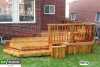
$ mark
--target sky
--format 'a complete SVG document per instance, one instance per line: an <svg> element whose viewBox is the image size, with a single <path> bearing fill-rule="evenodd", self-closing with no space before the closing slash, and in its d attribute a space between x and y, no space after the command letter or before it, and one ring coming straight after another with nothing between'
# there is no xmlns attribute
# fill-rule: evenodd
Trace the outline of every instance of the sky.
<svg viewBox="0 0 100 67"><path fill-rule="evenodd" d="M75 0L66 0L66 8L64 9L66 9L65 13L66 12L65 14L67 15L65 15L67 19L69 16L69 3L74 2L72 1L77 1Z"/></svg>

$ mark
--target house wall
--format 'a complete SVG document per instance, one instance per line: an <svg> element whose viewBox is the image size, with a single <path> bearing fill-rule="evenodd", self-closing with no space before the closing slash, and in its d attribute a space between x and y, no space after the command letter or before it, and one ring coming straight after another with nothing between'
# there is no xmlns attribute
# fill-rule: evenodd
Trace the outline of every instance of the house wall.
<svg viewBox="0 0 100 67"><path fill-rule="evenodd" d="M79 1L72 2L70 5L70 9L69 10L70 14L73 13L78 13L79 15L79 19L80 21L84 21L95 22L96 18L96 13L99 12L100 12L100 0L77 0Z"/></svg>
<svg viewBox="0 0 100 67"><path fill-rule="evenodd" d="M33 35L38 33L42 30L40 30L41 24L41 0L36 0L36 23L0 23L0 36L2 36L6 38L9 38L17 36L33 36Z"/></svg>
<svg viewBox="0 0 100 67"><path fill-rule="evenodd" d="M100 0L80 0L70 3L70 8L69 11L71 16L71 13L75 13L79 14L79 21L92 22L96 23L96 31L97 35L99 38L100 40L100 23L98 22L97 24L96 20L96 16L97 12L100 12Z"/></svg>
<svg viewBox="0 0 100 67"><path fill-rule="evenodd" d="M6 12L7 10L6 9L8 5L7 1L5 0L0 0L0 15L1 15L8 12Z"/></svg>
<svg viewBox="0 0 100 67"><path fill-rule="evenodd" d="M9 24L5 23L0 23L0 36L3 36L9 38L17 36L33 36L33 35L38 33L42 31L43 30L47 29L47 24L52 23L58 23L65 19L65 1L63 0L36 0L36 23L7 23ZM56 6L56 14L54 15L44 15L43 5L44 6L46 4L55 4Z"/></svg>
<svg viewBox="0 0 100 67"><path fill-rule="evenodd" d="M42 3L42 24L41 25L43 30L47 29L47 24L56 23L61 23L61 20L62 22L65 18L65 0L43 0ZM44 4L45 5L55 5L55 14L54 15L50 15L44 14L43 9Z"/></svg>

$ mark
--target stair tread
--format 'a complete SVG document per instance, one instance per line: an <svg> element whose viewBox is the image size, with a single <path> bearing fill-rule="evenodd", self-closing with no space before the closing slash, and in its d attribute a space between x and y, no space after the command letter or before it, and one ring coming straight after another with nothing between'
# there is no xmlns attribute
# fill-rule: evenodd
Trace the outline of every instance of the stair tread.
<svg viewBox="0 0 100 67"><path fill-rule="evenodd" d="M13 38L9 41L12 42L22 42L20 41L24 42L28 42L35 41L33 42L37 41L35 42L39 41L43 42L41 41L48 41L48 37L23 37L21 38Z"/></svg>
<svg viewBox="0 0 100 67"><path fill-rule="evenodd" d="M46 37L18 37L16 38L12 38L9 42L9 47L10 47L18 49L29 48L36 48L45 47L49 47L48 42L48 38Z"/></svg>
<svg viewBox="0 0 100 67"><path fill-rule="evenodd" d="M50 50L40 50L28 51L19 51L14 49L10 49L6 48L7 49L2 50L7 53L18 57L22 57L33 56L37 56L46 55L50 55Z"/></svg>

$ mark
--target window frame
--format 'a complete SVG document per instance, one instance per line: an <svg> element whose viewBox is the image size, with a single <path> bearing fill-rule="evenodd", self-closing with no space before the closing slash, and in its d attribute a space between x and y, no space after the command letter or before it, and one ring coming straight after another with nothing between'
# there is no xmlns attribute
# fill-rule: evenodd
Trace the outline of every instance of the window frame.
<svg viewBox="0 0 100 67"><path fill-rule="evenodd" d="M33 7L34 11L34 20L32 21L20 21L19 19L19 22L13 22L13 20L9 22L10 21L7 22L3 21L5 22L0 22L0 24L5 23L36 23L36 0L34 0L34 9ZM11 10L12 10L12 9L11 8Z"/></svg>
<svg viewBox="0 0 100 67"><path fill-rule="evenodd" d="M54 5L49 5L51 4L47 5L44 5L44 14L50 14L50 15L55 14L56 14L56 6ZM49 12L47 13L46 12L45 10L48 5L49 9ZM53 12L50 12L50 7L53 7L54 11L53 9Z"/></svg>
<svg viewBox="0 0 100 67"><path fill-rule="evenodd" d="M34 20L32 21L19 21L19 23L36 23L36 0L34 0L34 9L33 7L34 13Z"/></svg>
<svg viewBox="0 0 100 67"><path fill-rule="evenodd" d="M77 21L79 18L79 14L77 13L71 13L70 16L70 20L75 21Z"/></svg>
<svg viewBox="0 0 100 67"><path fill-rule="evenodd" d="M100 14L100 12L97 12L96 14L95 21L98 23L100 23L100 20L96 20L98 19L98 14Z"/></svg>

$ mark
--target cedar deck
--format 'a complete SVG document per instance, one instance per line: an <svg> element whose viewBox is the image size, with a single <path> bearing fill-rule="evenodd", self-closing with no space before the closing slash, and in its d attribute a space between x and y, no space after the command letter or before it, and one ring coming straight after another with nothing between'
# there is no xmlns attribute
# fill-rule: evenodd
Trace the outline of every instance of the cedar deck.
<svg viewBox="0 0 100 67"><path fill-rule="evenodd" d="M73 24L49 24L48 27L48 32L45 32L41 33L41 36L33 37L24 37L12 38L6 46L4 50L4 52L9 53L7 54L11 54L18 57L36 56L51 55L54 57L59 58L64 58L65 53L67 54L71 54L86 53L91 53L93 49L95 30L95 25L93 24L87 24L79 23L75 23ZM57 44L56 47L52 45ZM66 46L64 48L62 45L62 44ZM62 48L59 48L60 47Z"/></svg>

